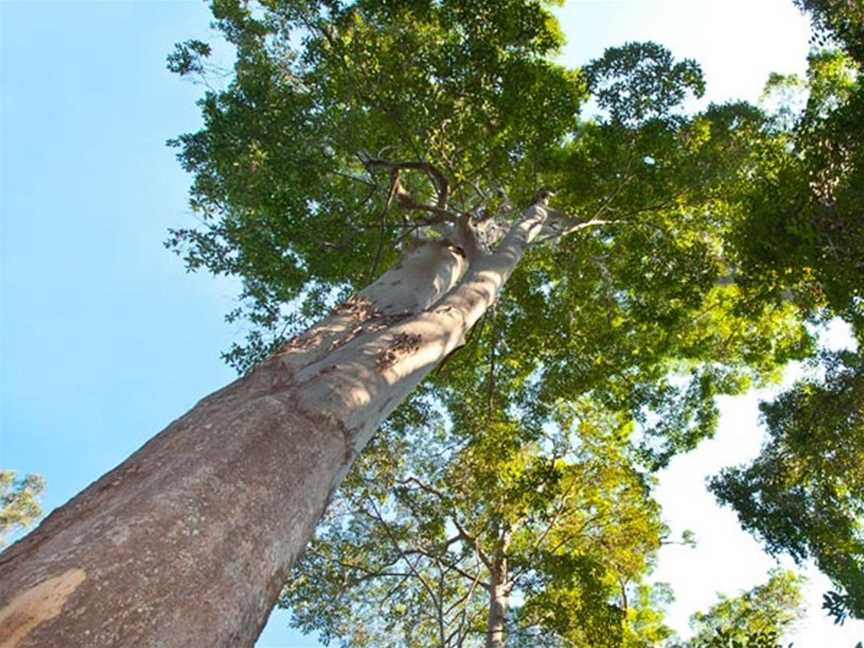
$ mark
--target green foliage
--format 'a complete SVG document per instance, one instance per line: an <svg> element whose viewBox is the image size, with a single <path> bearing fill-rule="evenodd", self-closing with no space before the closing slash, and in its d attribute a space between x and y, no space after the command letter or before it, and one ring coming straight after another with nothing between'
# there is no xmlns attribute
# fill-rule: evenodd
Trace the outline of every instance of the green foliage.
<svg viewBox="0 0 864 648"><path fill-rule="evenodd" d="M804 380L774 401L762 405L762 414L771 436L759 457L750 466L727 469L711 480L711 488L721 501L734 507L745 529L756 532L773 554L787 552L799 561L811 557L844 592L826 597L826 607L841 621L849 611L857 617L864 615L864 535L861 522L864 511L864 475L861 470L864 460L864 367L858 357L848 353L830 357L824 380Z"/></svg>
<svg viewBox="0 0 864 648"><path fill-rule="evenodd" d="M859 0L793 0L797 6L810 14L814 25L814 41L823 46L832 40L842 46L860 63L864 63L864 4Z"/></svg>
<svg viewBox="0 0 864 648"><path fill-rule="evenodd" d="M381 213L388 189L386 179L368 175L358 155L368 150L392 159L422 159L435 164L449 176L451 201L467 209L477 198L476 187L490 194L505 185L514 199L526 199L535 191L534 171L565 136L586 93L578 75L548 62L547 58L562 42L554 19L540 2L404 3L378 2L242 2L221 0L212 4L218 27L237 50L234 78L224 91L207 93L201 102L205 128L172 141L185 168L195 176L191 204L203 219L202 227L173 231L167 245L183 254L188 267L239 276L243 282L243 306L234 316L249 318L255 329L282 339L309 324L334 298L369 281L371 273L394 261L407 224L397 213ZM203 44L182 44L169 60L172 68L182 72L197 68ZM430 189L420 178L404 178L417 200L428 196ZM253 362L271 344L253 339ZM244 368L242 347L231 358Z"/></svg>
<svg viewBox="0 0 864 648"><path fill-rule="evenodd" d="M641 646L646 637L665 638L669 633L642 580L665 533L656 503L649 496L650 481L637 471L626 454L630 427L587 406L560 419L562 428L546 430L535 443L519 443L525 434L514 420L499 418L448 431L442 426L416 430L414 438L379 438L360 461L284 591L281 605L291 608L295 625L307 631L317 630L325 639L341 639L345 646L483 645L490 587L496 569L505 569L515 603L507 618L507 634L512 645ZM329 600L326 611L315 602Z"/></svg>
<svg viewBox="0 0 864 648"><path fill-rule="evenodd" d="M199 40L190 40L186 42L177 44L173 53L168 56L167 63L168 70L181 75L196 74L204 74L205 70L203 60L210 56L212 52L209 45Z"/></svg>
<svg viewBox="0 0 864 648"><path fill-rule="evenodd" d="M748 145L760 115L745 106L714 107L693 119L679 114L685 96L702 93L703 81L693 61L677 62L657 44L631 44L612 50L582 71L567 70L546 60L562 42L558 26L541 3L266 2L254 9L228 1L214 4L218 27L238 49L234 80L225 90L202 99L205 128L175 140L183 164L195 177L192 206L203 218L200 228L174 231L168 245L183 253L189 268L239 276L243 283L242 303L229 317L251 323L250 337L225 355L239 370L247 369L395 258L406 232L420 227L393 207L383 212L388 184L365 170L357 154L370 150L392 159L425 159L437 165L450 179L452 203L467 211L490 196L505 194L518 205L544 184L559 188L555 206L579 219L602 218L611 224L581 232L532 252L513 277L493 328L489 320L434 382L449 393L486 379L487 359L497 355L496 380L539 378L532 407L539 420L557 400L591 392L606 406L646 420L662 415L665 427L647 435L645 457L658 466L711 433L717 416L711 401L719 393L737 393L750 381L769 380L778 365L809 352L808 337L794 309L766 300L760 290L717 288L717 279L728 271L723 247L740 209L726 197L749 163ZM588 78L612 117L584 123L576 115L586 95ZM409 176L404 180L418 200L431 195L425 178ZM694 387L683 387L666 376L681 373Z"/></svg>
<svg viewBox="0 0 864 648"><path fill-rule="evenodd" d="M613 122L634 126L656 119L667 119L671 110L681 107L689 92L700 98L704 93L705 85L701 69L695 61L689 59L675 63L670 51L655 43L628 43L621 47L611 48L606 51L602 59L593 62L584 69L591 90L601 108L609 111Z"/></svg>
<svg viewBox="0 0 864 648"><path fill-rule="evenodd" d="M864 222L860 217L864 194L864 129L860 118L864 102L864 95L855 63L842 53L822 51L811 54L807 80L773 77L768 92L788 91L807 93L802 112L793 116L790 110L781 108L774 125L777 130L774 140L782 146L760 147L753 180L742 186L746 217L734 238L738 269L752 284L760 284L767 290L793 297L799 306L810 311L814 318L824 318L827 313L845 318L857 331L864 329L864 251Z"/></svg>
<svg viewBox="0 0 864 648"><path fill-rule="evenodd" d="M698 612L690 618L694 634L689 641L670 648L782 648L781 640L784 633L803 615L802 578L789 571L774 570L766 583L733 598L721 596L720 601L705 612Z"/></svg>
<svg viewBox="0 0 864 648"><path fill-rule="evenodd" d="M45 485L43 478L37 475L28 475L22 479L16 479L14 470L0 470L0 545L2 545L6 537L16 530L25 529L35 522L41 515L42 511L39 501L39 497L44 489Z"/></svg>
<svg viewBox="0 0 864 648"><path fill-rule="evenodd" d="M794 300L817 323L838 315L850 324L860 346L864 338L864 160L864 87L860 81L864 37L861 2L802 0L796 3L811 13L820 38L829 37L846 52L822 50L811 53L807 79L773 77L768 92L784 94L773 128L783 147L762 152L754 182L745 191L746 216L735 242L740 270L754 283ZM824 608L840 623L849 615L864 618L864 549L861 527L864 499L860 466L864 455L862 428L862 361L860 352L822 355L822 376L806 379L761 409L771 437L759 457L749 466L726 470L710 482L719 499L736 510L744 526L758 535L773 554L788 553L800 561L811 556L839 589L825 595ZM806 93L796 114L790 107L799 93Z"/></svg>
<svg viewBox="0 0 864 648"><path fill-rule="evenodd" d="M643 582L632 589L626 607L626 617L621 645L626 648L646 648L663 644L673 633L672 629L664 623L664 611L674 600L674 596L670 587L664 583L658 583L651 585Z"/></svg>

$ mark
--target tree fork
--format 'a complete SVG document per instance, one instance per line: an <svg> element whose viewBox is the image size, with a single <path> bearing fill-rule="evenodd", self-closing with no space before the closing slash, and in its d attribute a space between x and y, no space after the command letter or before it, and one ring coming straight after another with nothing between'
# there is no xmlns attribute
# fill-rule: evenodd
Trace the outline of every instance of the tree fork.
<svg viewBox="0 0 864 648"><path fill-rule="evenodd" d="M0 555L0 648L93 648L129 646L251 646L262 629L293 564L309 540L329 498L377 427L436 365L463 342L466 333L493 302L546 220L545 202L525 209L494 252L470 262L458 247L437 240L421 246L365 290L244 377L204 399L115 468L50 515L37 529Z"/></svg>

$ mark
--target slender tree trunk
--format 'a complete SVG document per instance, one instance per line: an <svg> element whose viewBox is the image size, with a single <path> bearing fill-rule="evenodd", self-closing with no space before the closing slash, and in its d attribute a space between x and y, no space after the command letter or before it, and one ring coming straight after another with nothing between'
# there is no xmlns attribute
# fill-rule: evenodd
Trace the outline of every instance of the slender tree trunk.
<svg viewBox="0 0 864 648"><path fill-rule="evenodd" d="M440 241L425 244L359 294L249 374L203 400L114 469L49 516L36 530L0 555L0 648L205 647L237 648L255 643L292 565L305 546L330 497L378 426L441 360L464 341L464 336L494 301L548 215L539 203L525 210L493 253L469 259L461 248Z"/></svg>
<svg viewBox="0 0 864 648"><path fill-rule="evenodd" d="M486 648L503 648L505 645L505 629L506 613L508 606L508 596L505 585L494 585L490 595L490 602L488 618Z"/></svg>
<svg viewBox="0 0 864 648"><path fill-rule="evenodd" d="M489 593L489 601L486 648L501 648L505 647L506 625L506 615L509 603L508 563L506 557L498 557L492 569Z"/></svg>

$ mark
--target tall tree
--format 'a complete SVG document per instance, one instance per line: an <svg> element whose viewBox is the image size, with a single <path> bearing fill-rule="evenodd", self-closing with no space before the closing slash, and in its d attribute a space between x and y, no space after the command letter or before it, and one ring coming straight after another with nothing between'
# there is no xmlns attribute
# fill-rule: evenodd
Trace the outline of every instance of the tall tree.
<svg viewBox="0 0 864 648"><path fill-rule="evenodd" d="M530 414L540 421L557 398L593 391L609 409L625 409L647 424L642 451L659 465L713 431L715 394L737 392L812 348L794 305L728 280L730 261L726 251L743 216L734 187L759 168L750 146L765 124L759 112L742 105L715 107L692 119L681 115L681 99L704 88L698 67L650 43L613 49L581 73L548 62L563 39L544 3L530 0L486 0L400 3L387 0L213 0L216 26L237 50L234 74L226 88L203 97L204 129L177 139L181 160L194 177L192 204L203 220L200 228L175 232L169 244L182 250L190 266L242 277L244 302L238 313L258 326L247 345L228 354L248 374L205 399L125 461L46 519L39 528L0 556L0 607L5 635L20 646L248 645L256 638L326 504L375 430L442 360L461 345L508 285L508 301L483 333L489 381L498 380L498 366L534 388ZM445 402L478 373L476 346L428 386ZM178 72L202 72L209 45L196 41L181 45L169 62ZM588 124L575 117L589 87L606 115ZM279 330L300 331L332 306L330 314L288 341ZM769 138L762 151L783 150L784 142ZM553 209L547 184L560 189Z"/></svg>

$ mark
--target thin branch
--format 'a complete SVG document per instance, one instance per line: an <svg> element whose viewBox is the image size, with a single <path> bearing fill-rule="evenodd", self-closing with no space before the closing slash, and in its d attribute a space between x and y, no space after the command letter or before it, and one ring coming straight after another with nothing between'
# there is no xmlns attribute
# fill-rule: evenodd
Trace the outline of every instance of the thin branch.
<svg viewBox="0 0 864 648"><path fill-rule="evenodd" d="M461 538L473 546L478 553L478 555L487 567L491 569L491 564L480 546L477 538L471 534L469 534L459 521L457 517L451 513L448 517L454 525L459 533ZM415 476L412 476L398 483L404 484L407 483L414 483L424 491L436 496L443 502L447 501L446 496L440 491L429 485L424 483Z"/></svg>
<svg viewBox="0 0 864 648"><path fill-rule="evenodd" d="M448 635L447 640L448 645L455 635L457 639L457 646L461 646L464 640L464 636L463 629L466 623L468 610L479 580L480 572L478 565L477 576L466 594L452 604L445 613L445 615L450 613L457 605L462 605L462 609L458 614L460 618L459 622L455 629Z"/></svg>
<svg viewBox="0 0 864 648"><path fill-rule="evenodd" d="M380 512L371 497L366 497L373 510L374 516L378 520L391 543L406 563L411 571L421 583L431 597L433 605L435 605L436 609L441 609L434 592L428 582L419 572L414 564L410 561L394 536L389 526L384 520Z"/></svg>
<svg viewBox="0 0 864 648"><path fill-rule="evenodd" d="M396 585L386 592L384 596L379 598L379 600L382 604L385 600L386 601L392 597L405 583L408 579L413 577L413 574L408 573Z"/></svg>
<svg viewBox="0 0 864 648"><path fill-rule="evenodd" d="M546 528L533 545L529 551L532 553L539 550L542 545L545 541L548 535L560 519L567 506L567 501L570 495L576 486L576 479L570 481L571 482L566 492L562 495L561 500L557 509L550 520Z"/></svg>
<svg viewBox="0 0 864 648"><path fill-rule="evenodd" d="M445 615L449 614L460 604L470 598L478 583L480 585L480 570L478 569L477 573L471 579L472 584L467 593L449 605L445 611Z"/></svg>
<svg viewBox="0 0 864 648"><path fill-rule="evenodd" d="M417 554L432 559L470 581L474 581L475 577L460 567L457 564L443 559L440 554L432 553L425 549L419 547L405 551L405 555ZM488 590L491 586L484 581L480 583L483 588Z"/></svg>
<svg viewBox="0 0 864 648"><path fill-rule="evenodd" d="M463 606L462 618L459 625L461 639L460 640L460 645L464 642L465 634L462 630L462 628L466 627L468 620L468 614L470 601L473 595L476 590L476 586L479 582L482 586L482 583L479 579L480 571L479 564L477 574L478 578L472 586L471 590L469 592L469 596L464 607Z"/></svg>
<svg viewBox="0 0 864 648"><path fill-rule="evenodd" d="M356 182L363 184L368 187L379 189L378 185L365 178L360 176L356 176L352 174L343 172L336 170L328 170L327 173L350 180Z"/></svg>
<svg viewBox="0 0 864 648"><path fill-rule="evenodd" d="M477 538L466 531L455 516L451 515L450 518L454 525L467 542L473 546L479 558L491 572L492 567L491 562L482 549Z"/></svg>
<svg viewBox="0 0 864 648"><path fill-rule="evenodd" d="M336 558L329 557L311 547L308 552L330 562L347 569L355 569L363 572L370 577L379 576L403 576L403 573L399 573L387 572L386 569L396 563L401 558L397 558L380 566L377 571L355 563L349 562Z"/></svg>
<svg viewBox="0 0 864 648"><path fill-rule="evenodd" d="M566 217L562 217L559 222L571 222L572 224L564 230L557 230L553 224L550 224L550 229L556 230L555 233L536 239L535 244L540 244L552 240L558 239L577 231L591 227L603 225L620 224L630 223L636 225L635 221L621 220L614 220L592 219L588 221L578 222L574 222Z"/></svg>
<svg viewBox="0 0 864 648"><path fill-rule="evenodd" d="M599 516L595 516L587 519L576 531L567 535L548 551L553 554L577 538L582 536L584 532ZM515 583L518 579L531 568L531 562L527 561L521 569L511 572L510 577L511 583ZM535 545L537 549L532 549L532 551L539 550L539 545ZM544 533L544 538L547 536Z"/></svg>

